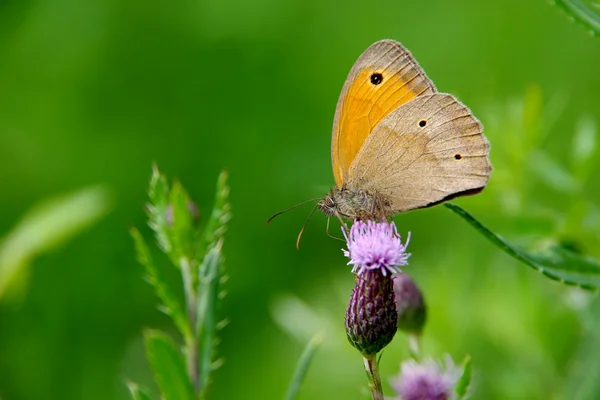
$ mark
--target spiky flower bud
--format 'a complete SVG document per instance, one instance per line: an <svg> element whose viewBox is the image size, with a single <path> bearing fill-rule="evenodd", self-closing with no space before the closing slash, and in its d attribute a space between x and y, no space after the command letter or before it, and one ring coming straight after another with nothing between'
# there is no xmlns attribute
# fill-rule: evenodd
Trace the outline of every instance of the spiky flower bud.
<svg viewBox="0 0 600 400"><path fill-rule="evenodd" d="M373 356L383 349L393 338L397 329L397 314L394 301L393 282L390 275L384 276L378 269L357 275L356 284L352 292L346 314L345 323L347 336L351 344L365 356Z"/></svg>
<svg viewBox="0 0 600 400"><path fill-rule="evenodd" d="M348 234L344 231L347 243L348 250L343 250L344 254L351 259L348 264L353 265L353 271L356 275L356 283L351 295L349 305L346 313L345 324L347 336L352 345L360 351L363 356L372 357L384 348L393 338L397 329L397 323L398 317L394 295L392 274L400 271L398 267L406 265L410 254L406 253L406 244L402 244L401 239L393 222L356 221Z"/></svg>
<svg viewBox="0 0 600 400"><path fill-rule="evenodd" d="M393 282L395 301L398 318L397 325L399 330L413 334L420 334L426 321L426 306L421 292L409 275L402 273L393 276Z"/></svg>

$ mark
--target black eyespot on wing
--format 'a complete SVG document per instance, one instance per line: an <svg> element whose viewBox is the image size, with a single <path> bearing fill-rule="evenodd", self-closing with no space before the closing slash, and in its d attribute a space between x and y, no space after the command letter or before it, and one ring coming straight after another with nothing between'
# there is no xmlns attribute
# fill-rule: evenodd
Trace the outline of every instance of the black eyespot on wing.
<svg viewBox="0 0 600 400"><path fill-rule="evenodd" d="M427 125L427 121L425 120L420 120L422 121L418 121L420 122L418 123L420 127L425 127Z"/></svg>
<svg viewBox="0 0 600 400"><path fill-rule="evenodd" d="M379 84L383 81L383 77L381 73L373 73L370 78L370 82L374 85L378 85Z"/></svg>
<svg viewBox="0 0 600 400"><path fill-rule="evenodd" d="M462 155L457 153L457 154L454 155L454 157L457 161L458 160L462 159Z"/></svg>

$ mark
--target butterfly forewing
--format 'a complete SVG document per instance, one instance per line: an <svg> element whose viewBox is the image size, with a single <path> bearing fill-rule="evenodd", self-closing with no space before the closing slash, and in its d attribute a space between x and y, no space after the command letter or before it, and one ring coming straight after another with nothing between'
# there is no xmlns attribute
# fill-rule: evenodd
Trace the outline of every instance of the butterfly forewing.
<svg viewBox="0 0 600 400"><path fill-rule="evenodd" d="M436 90L434 85L408 51L400 43L390 40L382 40L371 45L358 59L351 70L343 88L337 105L332 134L332 160L335 183L339 187L348 180L350 166L367 138L376 126L395 110L418 96L433 94Z"/></svg>
<svg viewBox="0 0 600 400"><path fill-rule="evenodd" d="M426 207L456 196L475 193L481 190L487 183L491 170L489 158L489 144L482 132L482 126L469 109L451 95L438 93L419 97L391 112L375 129L367 139L354 160L348 174L348 186L380 195L389 202L389 215L412 209Z"/></svg>

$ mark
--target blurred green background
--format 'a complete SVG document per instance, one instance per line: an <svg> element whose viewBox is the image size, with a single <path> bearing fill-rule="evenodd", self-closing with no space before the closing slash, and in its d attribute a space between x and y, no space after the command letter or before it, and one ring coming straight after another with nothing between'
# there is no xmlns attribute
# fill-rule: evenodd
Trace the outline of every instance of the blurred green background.
<svg viewBox="0 0 600 400"><path fill-rule="evenodd" d="M153 161L168 175L181 180L205 216L210 212L215 181L221 169L229 170L233 216L224 246L229 278L221 315L229 319L218 351L226 363L214 374L209 399L281 399L304 344L313 333L322 332L327 336L309 371L300 399L361 399L366 382L359 354L344 339L343 319L353 280L338 242L325 236L325 217L312 219L299 252L293 245L309 207L279 217L266 228L268 215L308 198L323 196L333 183L329 152L331 124L339 91L353 62L374 40L394 38L408 47L441 91L456 94L482 121L492 145L493 174L488 188L478 196L457 201L495 231L530 249L555 241L600 258L599 166L594 151L596 124L600 116L600 42L546 1L383 1L379 3L319 1L143 1L2 0L0 10L0 235L8 234L30 207L46 198L99 183L112 192L111 211L89 229L33 261L28 277L20 278L21 290L0 300L0 397L4 400L55 399L127 399L126 379L154 388L141 341L144 327L171 330L168 320L155 309L156 300L136 260L127 227L137 225L150 238L143 209ZM429 306L429 320L424 339L425 353L437 357L448 352L458 361L470 353L475 371L472 399L600 399L600 306L595 296L557 284L506 256L446 208L438 207L395 217L401 233L412 232L411 265L406 269L423 289ZM407 357L406 338L399 334L382 357L384 381L398 372L400 361Z"/></svg>

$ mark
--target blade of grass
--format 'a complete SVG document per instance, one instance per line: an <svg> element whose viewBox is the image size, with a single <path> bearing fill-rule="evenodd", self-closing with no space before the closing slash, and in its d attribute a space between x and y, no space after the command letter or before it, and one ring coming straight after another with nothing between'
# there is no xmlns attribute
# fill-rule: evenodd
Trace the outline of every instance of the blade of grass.
<svg viewBox="0 0 600 400"><path fill-rule="evenodd" d="M578 286L583 289L595 291L600 283L600 262L592 258L579 255L579 254L557 247L551 247L547 253L537 253L529 252L519 247L512 244L500 236L494 233L477 220L463 208L453 203L445 203L445 206L457 214L478 230L482 234L498 247L511 256L543 274L545 276L553 280L572 286Z"/></svg>
<svg viewBox="0 0 600 400"><path fill-rule="evenodd" d="M92 225L107 213L110 208L110 193L104 187L90 187L60 197L50 198L42 201L27 212L15 227L0 244L0 298L22 272L26 273L26 269L30 262L37 256L63 244L82 231Z"/></svg>
<svg viewBox="0 0 600 400"><path fill-rule="evenodd" d="M310 340L304 349L302 354L299 360L285 397L285 400L295 400L297 397L308 370L311 361L320 345L323 341L323 334L317 334Z"/></svg>

